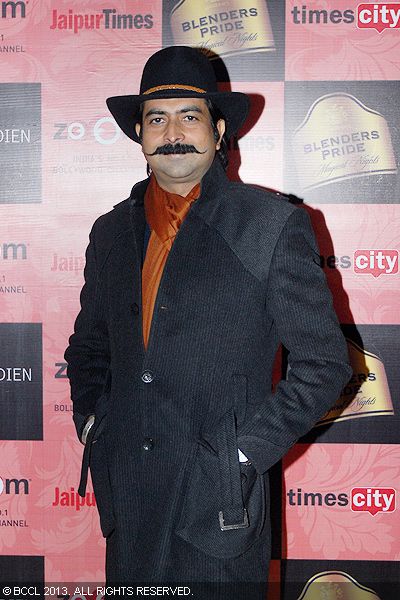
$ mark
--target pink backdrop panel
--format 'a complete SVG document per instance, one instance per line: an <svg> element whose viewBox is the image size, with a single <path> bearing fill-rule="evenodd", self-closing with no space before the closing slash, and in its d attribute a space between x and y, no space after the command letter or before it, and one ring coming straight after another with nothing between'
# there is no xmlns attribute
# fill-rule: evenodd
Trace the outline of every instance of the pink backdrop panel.
<svg viewBox="0 0 400 600"><path fill-rule="evenodd" d="M1 441L0 446L0 516L1 523L0 532L0 553L8 555L33 555L40 554L36 550L33 540L33 533L36 528L43 529L46 519L46 514L41 508L38 503L43 487L43 482L40 474L47 451L41 442L13 441ZM43 547L43 536L39 541Z"/></svg>
<svg viewBox="0 0 400 600"><path fill-rule="evenodd" d="M295 0L286 0L286 80L396 80L400 78L400 42L398 29L385 29L381 34L375 29L358 29L357 24L357 8L358 2L345 0L326 1L312 0L306 3L300 3Z"/></svg>
<svg viewBox="0 0 400 600"><path fill-rule="evenodd" d="M352 488L393 488L396 496L400 481L400 449L395 445L341 444L315 444L310 446L298 444L284 459L283 501L285 554L287 558L296 559L368 560L397 561L400 555L400 524L397 511L378 498L374 501L383 505L375 516L368 511L352 512Z"/></svg>
<svg viewBox="0 0 400 600"><path fill-rule="evenodd" d="M148 57L167 43L174 0L82 0L30 0L14 4L0 1L0 87L6 99L11 86L16 102L3 104L1 130L19 126L26 120L40 137L40 155L6 152L12 144L0 144L3 174L12 173L27 184L9 192L4 182L0 202L0 325L10 344L3 352L0 368L32 365L39 354L40 331L43 350L43 396L15 393L15 397L29 410L34 399L43 411L43 441L39 418L34 440L0 440L0 556L43 558L47 582L104 582L105 547L90 480L84 500L77 496L82 452L72 421L72 408L64 354L78 310L89 232L95 219L129 195L132 185L147 176L140 146L122 134L105 105L108 96L138 93L143 65ZM271 25L272 47L266 52L252 51L246 43L225 61L230 81L220 87L251 94L251 114L237 139L230 140L230 177L266 188L289 191L303 198L318 240L321 260L341 323L358 329L365 350L353 347L353 380L344 391L340 403L361 386L350 409L358 410L357 398L374 400L354 419L341 418L330 427L316 427L305 440L318 439L312 444L298 443L283 461L282 502L273 525L281 542L272 550L270 600L285 600L279 588L287 566L316 573L321 563L339 571L344 563L350 574L356 562L362 564L366 582L376 563L393 565L400 560L400 525L396 503L399 486L400 454L396 430L399 383L395 366L400 310L399 275L400 225L398 173L347 179L346 186L319 180L314 195L304 190L298 173L309 168L308 155L302 159L293 150L294 133L313 103L327 94L347 92L364 101L368 114L382 113L368 121L371 130L390 130L390 155L398 162L397 83L400 78L400 28L358 29L356 1L311 0L306 3L239 0L185 2L185 9L207 13L229 9L233 21L241 9L254 5L262 16L252 22L255 29ZM356 133L358 120L348 122L343 110L331 132L329 119L324 117L310 133L310 142L345 133L350 123ZM17 126L18 106L31 101ZM0 381L3 399L10 382ZM31 348L30 329L38 348ZM365 373L372 378L359 387ZM280 360L276 361L275 372L280 375Z"/></svg>
<svg viewBox="0 0 400 600"><path fill-rule="evenodd" d="M312 206L309 212L316 232L322 258L322 262L334 299L336 311L341 322L347 322L379 324L398 324L400 317L398 308L400 300L399 281L400 273L399 264L400 242L400 210L398 204L387 205L371 204L321 204Z"/></svg>
<svg viewBox="0 0 400 600"><path fill-rule="evenodd" d="M237 178L237 171L241 181L277 190L282 190L282 176L284 116L284 82L233 82L229 85L220 85L221 89L228 89L249 94L251 99L250 120L239 132L238 143L231 142L230 166L229 173L233 178Z"/></svg>

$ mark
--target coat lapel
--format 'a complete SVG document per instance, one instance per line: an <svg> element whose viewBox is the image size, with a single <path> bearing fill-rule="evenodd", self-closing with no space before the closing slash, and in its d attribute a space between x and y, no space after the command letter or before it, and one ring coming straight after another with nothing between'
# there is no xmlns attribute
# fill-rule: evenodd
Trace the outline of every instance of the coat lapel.
<svg viewBox="0 0 400 600"><path fill-rule="evenodd" d="M133 187L130 198L123 202L121 208L123 212L122 218L127 224L116 239L112 253L111 276L115 292L112 296L114 305L112 311L118 320L127 324L132 322L132 312L142 316L142 268L145 221L144 202L144 195L150 178L140 182ZM183 224L179 230L165 265L155 302L150 333L147 354L152 348L152 339L155 335L158 305L165 289L176 289L180 287L179 276L179 264L186 258L181 255L189 245L193 246L194 240L200 241L193 230L198 221L188 218L188 214L192 211L198 215L207 214L215 210L218 202L218 192L226 180L226 176L217 158L201 182L201 191L199 199L192 204ZM143 354L145 353L143 341L142 326L142 318L134 320L138 323L135 329L136 341L140 342ZM203 255L204 249L198 247L199 255Z"/></svg>
<svg viewBox="0 0 400 600"><path fill-rule="evenodd" d="M116 209L121 211L121 227L113 245L110 256L109 279L111 283L111 292L110 297L113 303L112 312L116 319L123 321L127 324L131 322L133 314L141 314L141 273L143 242L145 222L143 196L148 180L135 185L132 190L130 198L115 206Z"/></svg>

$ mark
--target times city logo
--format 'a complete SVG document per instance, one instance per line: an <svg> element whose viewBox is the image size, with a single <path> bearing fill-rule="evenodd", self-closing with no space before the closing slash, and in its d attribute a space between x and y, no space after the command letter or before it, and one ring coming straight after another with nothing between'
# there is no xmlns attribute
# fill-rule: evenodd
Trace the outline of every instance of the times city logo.
<svg viewBox="0 0 400 600"><path fill-rule="evenodd" d="M395 275L398 273L399 259L399 253L397 249L358 249L354 251L353 256L347 255L337 256L333 255L327 256L319 255L319 262L320 266L325 269L347 269L353 267L354 273L362 275L371 275L376 278L382 275Z"/></svg>
<svg viewBox="0 0 400 600"><path fill-rule="evenodd" d="M362 3L357 6L356 12L352 9L340 10L336 8L331 10L321 9L310 9L307 5L295 6L291 9L292 22L297 25L304 24L311 25L342 24L351 24L356 23L357 28L362 29L376 29L380 34L386 29L400 28L400 7L398 3Z"/></svg>
<svg viewBox="0 0 400 600"><path fill-rule="evenodd" d="M82 30L97 30L101 29L126 30L151 29L153 26L153 14L119 14L115 8L107 8L98 13L92 13L86 14L76 13L70 8L67 14L61 13L55 8L52 12L52 22L50 26L50 30L72 30L74 34L78 34Z"/></svg>
<svg viewBox="0 0 400 600"><path fill-rule="evenodd" d="M292 488L286 493L289 506L306 507L346 507L350 508L352 512L367 512L374 516L380 513L390 513L395 511L396 507L396 489L389 487L371 487L357 487L351 489L350 494L346 492L333 493L333 492L326 493L305 491L301 488L294 489Z"/></svg>

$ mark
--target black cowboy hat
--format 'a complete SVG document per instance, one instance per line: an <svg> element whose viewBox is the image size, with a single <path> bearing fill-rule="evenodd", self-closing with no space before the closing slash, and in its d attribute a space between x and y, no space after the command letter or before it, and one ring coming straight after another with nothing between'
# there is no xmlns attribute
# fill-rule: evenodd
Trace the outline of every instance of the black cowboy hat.
<svg viewBox="0 0 400 600"><path fill-rule="evenodd" d="M238 92L218 92L217 81L212 65L205 55L198 49L185 46L171 46L158 51L149 58L144 68L142 76L139 95L128 95L111 97L107 99L107 105L117 123L125 134L136 142L140 142L135 130L140 106L145 100L172 98L199 98L210 99L219 109L226 121L226 133L228 138L237 132L246 119L249 109L249 99L246 94Z"/></svg>

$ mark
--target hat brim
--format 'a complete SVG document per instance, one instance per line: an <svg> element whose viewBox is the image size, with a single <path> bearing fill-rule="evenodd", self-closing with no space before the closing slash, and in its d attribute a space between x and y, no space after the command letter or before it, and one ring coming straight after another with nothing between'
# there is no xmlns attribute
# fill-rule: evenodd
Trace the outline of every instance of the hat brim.
<svg viewBox="0 0 400 600"><path fill-rule="evenodd" d="M217 106L224 117L226 122L226 135L228 139L238 131L245 121L249 111L250 103L249 97L245 94L240 92L211 92L201 93L190 90L174 89L167 89L149 94L116 96L108 98L106 102L109 109L114 118L121 129L128 137L138 143L141 143L136 133L135 126L140 105L147 100L174 98L198 98L209 99Z"/></svg>

